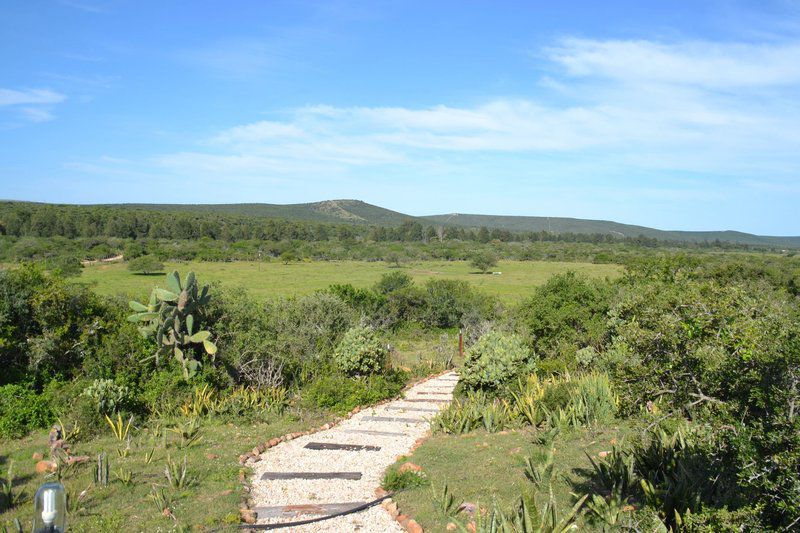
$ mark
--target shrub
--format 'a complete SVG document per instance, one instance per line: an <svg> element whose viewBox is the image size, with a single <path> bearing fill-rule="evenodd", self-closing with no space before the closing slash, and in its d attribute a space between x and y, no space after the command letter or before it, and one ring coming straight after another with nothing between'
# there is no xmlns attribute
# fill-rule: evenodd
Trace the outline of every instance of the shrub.
<svg viewBox="0 0 800 533"><path fill-rule="evenodd" d="M156 273L164 272L164 266L157 257L150 255L143 255L129 260L127 268L129 271L146 275Z"/></svg>
<svg viewBox="0 0 800 533"><path fill-rule="evenodd" d="M334 362L341 371L349 375L363 375L379 372L384 368L388 351L377 336L372 328L363 326L357 326L347 331L334 352Z"/></svg>
<svg viewBox="0 0 800 533"><path fill-rule="evenodd" d="M522 303L517 313L517 319L526 341L532 349L541 355L543 360L552 360L552 370L557 370L561 367L574 368L576 363L575 354L579 348L589 347L600 348L604 343L606 335L606 319L610 298L610 289L607 284L591 281L584 276L578 276L573 271L551 277L544 285L537 288L533 296Z"/></svg>
<svg viewBox="0 0 800 533"><path fill-rule="evenodd" d="M393 372L386 375L374 375L356 379L337 374L330 374L316 379L302 392L303 402L306 406L330 410L343 416L357 406L369 405L382 400L396 396L402 390L405 375L400 372Z"/></svg>
<svg viewBox="0 0 800 533"><path fill-rule="evenodd" d="M469 312L477 312L485 318L490 318L494 313L493 301L489 298L474 291L468 282L459 280L431 279L425 285L424 296L424 306L421 312L421 318L424 324L430 327L445 328L458 327L461 323L463 317Z"/></svg>
<svg viewBox="0 0 800 533"><path fill-rule="evenodd" d="M383 275L379 281L375 285L374 290L380 294L387 295L398 290L413 286L413 280L408 274L401 272L392 272Z"/></svg>
<svg viewBox="0 0 800 533"><path fill-rule="evenodd" d="M18 438L23 436L33 429L45 427L52 422L53 414L47 398L28 388L18 385L6 385L0 387L0 437L7 438Z"/></svg>
<svg viewBox="0 0 800 533"><path fill-rule="evenodd" d="M534 369L535 359L518 336L497 331L492 331L482 336L476 343L467 350L462 375L463 382L471 388L496 389L508 383L523 371L530 371Z"/></svg>
<svg viewBox="0 0 800 533"><path fill-rule="evenodd" d="M490 251L481 251L474 253L471 259L471 265L482 273L485 273L498 264L497 256Z"/></svg>
<svg viewBox="0 0 800 533"><path fill-rule="evenodd" d="M82 392L82 396L90 398L94 403L99 413L105 415L119 411L129 400L130 395L128 387L115 384L113 380L109 379L97 379L88 387Z"/></svg>

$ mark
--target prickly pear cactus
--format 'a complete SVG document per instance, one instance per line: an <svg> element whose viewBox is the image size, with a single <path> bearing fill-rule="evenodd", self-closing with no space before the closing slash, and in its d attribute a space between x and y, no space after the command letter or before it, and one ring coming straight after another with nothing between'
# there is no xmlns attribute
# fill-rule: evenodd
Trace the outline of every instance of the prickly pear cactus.
<svg viewBox="0 0 800 533"><path fill-rule="evenodd" d="M211 339L211 332L204 330L196 329L195 318L199 316L199 310L210 301L207 284L199 289L195 274L189 271L183 284L177 271L167 274L167 289L155 287L152 291L147 305L134 301L129 302L129 306L135 313L129 316L128 320L141 324L139 330L145 337L154 337L159 347L153 357L158 365L161 355L170 354L181 364L185 380L194 376L201 363L193 356L204 352L213 358L218 349Z"/></svg>

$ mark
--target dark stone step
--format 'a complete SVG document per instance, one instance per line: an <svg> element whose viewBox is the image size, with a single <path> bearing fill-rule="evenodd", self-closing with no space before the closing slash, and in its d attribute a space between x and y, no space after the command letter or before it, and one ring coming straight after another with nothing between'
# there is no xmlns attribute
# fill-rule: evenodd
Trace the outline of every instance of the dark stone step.
<svg viewBox="0 0 800 533"><path fill-rule="evenodd" d="M321 442L310 442L305 445L304 448L314 450L331 450L354 451L378 451L382 448L378 446L354 444L325 443Z"/></svg>
<svg viewBox="0 0 800 533"><path fill-rule="evenodd" d="M306 480L329 479L360 480L363 474L359 472L265 472L261 477L262 480L282 480L301 479Z"/></svg>
<svg viewBox="0 0 800 533"><path fill-rule="evenodd" d="M303 515L326 515L349 511L365 504L367 502L346 502L344 503L332 503L322 504L316 503L274 506L257 507L253 508L259 519L266 518L291 518Z"/></svg>
<svg viewBox="0 0 800 533"><path fill-rule="evenodd" d="M417 423L426 422L427 420L423 418L410 418L396 417L374 416L366 416L361 420L372 421L400 422Z"/></svg>
<svg viewBox="0 0 800 533"><path fill-rule="evenodd" d="M382 431L372 430L367 430L354 429L350 430L341 430L345 433L360 434L365 434L379 436L407 436L405 433L399 432Z"/></svg>
<svg viewBox="0 0 800 533"><path fill-rule="evenodd" d="M397 410L401 411L420 412L429 412L438 413L439 411L438 409L418 408L413 407L393 406L387 406L387 410Z"/></svg>

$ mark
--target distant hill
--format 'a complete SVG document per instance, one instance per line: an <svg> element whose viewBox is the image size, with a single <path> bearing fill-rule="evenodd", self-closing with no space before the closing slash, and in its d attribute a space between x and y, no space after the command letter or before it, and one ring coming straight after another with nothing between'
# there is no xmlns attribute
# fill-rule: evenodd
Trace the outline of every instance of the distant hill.
<svg viewBox="0 0 800 533"><path fill-rule="evenodd" d="M123 207L148 210L178 212L197 212L252 216L321 222L393 226L397 226L408 220L415 220L415 217L393 211L358 200L343 199L299 204L275 204L255 203L233 204L105 204L101 207Z"/></svg>
<svg viewBox="0 0 800 533"><path fill-rule="evenodd" d="M612 221L554 217L516 216L507 216L464 214L427 216L422 218L433 222L464 227L473 228L482 227L504 229L517 232L541 232L588 234L597 233L615 235L621 237L636 237L642 235L646 237L667 241L694 242L719 241L741 244L796 247L800 247L800 237L761 236L735 231L678 231L662 230L641 226L624 224Z"/></svg>
<svg viewBox="0 0 800 533"><path fill-rule="evenodd" d="M670 231L610 221L557 217L482 215L476 214L453 214L416 217L353 199L340 199L310 203L288 204L244 203L240 204L102 204L96 206L117 209L136 209L167 212L183 212L212 213L329 223L364 225L398 226L406 222L418 222L423 225L439 225L478 228L482 226L518 232L541 232L587 234L608 234L620 237L634 237L643 236L664 241L691 242L697 243L718 241L740 244L795 248L800 248L800 236L762 236L734 231ZM36 205L32 202L0 202L9 204Z"/></svg>

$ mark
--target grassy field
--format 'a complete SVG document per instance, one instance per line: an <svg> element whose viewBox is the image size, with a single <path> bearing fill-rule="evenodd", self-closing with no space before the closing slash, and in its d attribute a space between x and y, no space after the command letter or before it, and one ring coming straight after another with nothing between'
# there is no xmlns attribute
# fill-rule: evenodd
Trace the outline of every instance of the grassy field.
<svg viewBox="0 0 800 533"><path fill-rule="evenodd" d="M265 298L306 294L336 283L351 283L358 287L368 287L378 281L383 274L396 270L406 272L418 283L435 278L466 280L487 293L496 295L504 302L514 302L530 293L531 289L543 283L554 274L571 270L598 278L619 276L623 268L615 265L584 263L502 261L495 269L501 275L479 274L466 262L424 262L410 263L396 269L381 262L347 262L308 262L288 264L273 262L264 263L254 262L215 263L211 262L167 263L166 269L177 269L181 272L194 270L202 282L218 281L227 286L242 286L255 296ZM160 275L139 275L128 272L124 263L87 266L79 279L92 285L98 293L109 295L124 293L139 296L164 280Z"/></svg>
<svg viewBox="0 0 800 533"><path fill-rule="evenodd" d="M180 448L172 432L154 423L148 428L133 428L128 457L122 457L118 451L127 447L112 435L109 427L101 437L72 443L71 449L75 455L89 455L89 463L76 465L64 473L62 481L70 498L74 498L86 488L87 494L69 512L69 530L76 532L138 531L206 531L219 530L234 531L239 521L238 508L243 492L238 479L239 469L238 456L259 443L288 432L299 431L321 423L321 416L304 414L302 418L285 415L242 424L205 420L200 430L200 440L189 447ZM33 508L32 499L37 487L42 483L53 479L53 475L36 474L33 453L42 453L49 458L47 431L41 430L15 441L0 441L0 469L4 478L10 462L15 476L13 492L20 497L19 503L11 509L0 513L0 531L15 518L19 519L25 531L29 531ZM182 462L185 456L187 463L187 483L181 488L170 487L164 472L167 461ZM102 452L108 453L110 483L106 486L94 484L97 455ZM171 515L152 499L152 493L162 489L170 501Z"/></svg>
<svg viewBox="0 0 800 533"><path fill-rule="evenodd" d="M552 446L556 468L551 485L558 516L568 513L580 496L590 491L589 478L592 468L586 453L598 459L597 453L611 450L614 442L621 442L635 430L623 424L596 428L583 428L568 431L558 436L550 446L537 443L535 430L523 430L490 434L482 431L461 435L435 435L422 444L410 457L410 461L422 467L431 486L414 488L395 496L401 511L415 518L427 532L444 532L448 523L455 520L466 523L467 517L461 512L454 517L445 515L440 504L442 490L445 484L458 502L470 502L488 510L495 501L505 512L510 510L518 503L522 491L533 493L538 507L542 507L549 499L549 487L545 484L537 490L524 474L525 458L532 457L537 464L543 462ZM581 524L580 531L595 531L591 524Z"/></svg>

